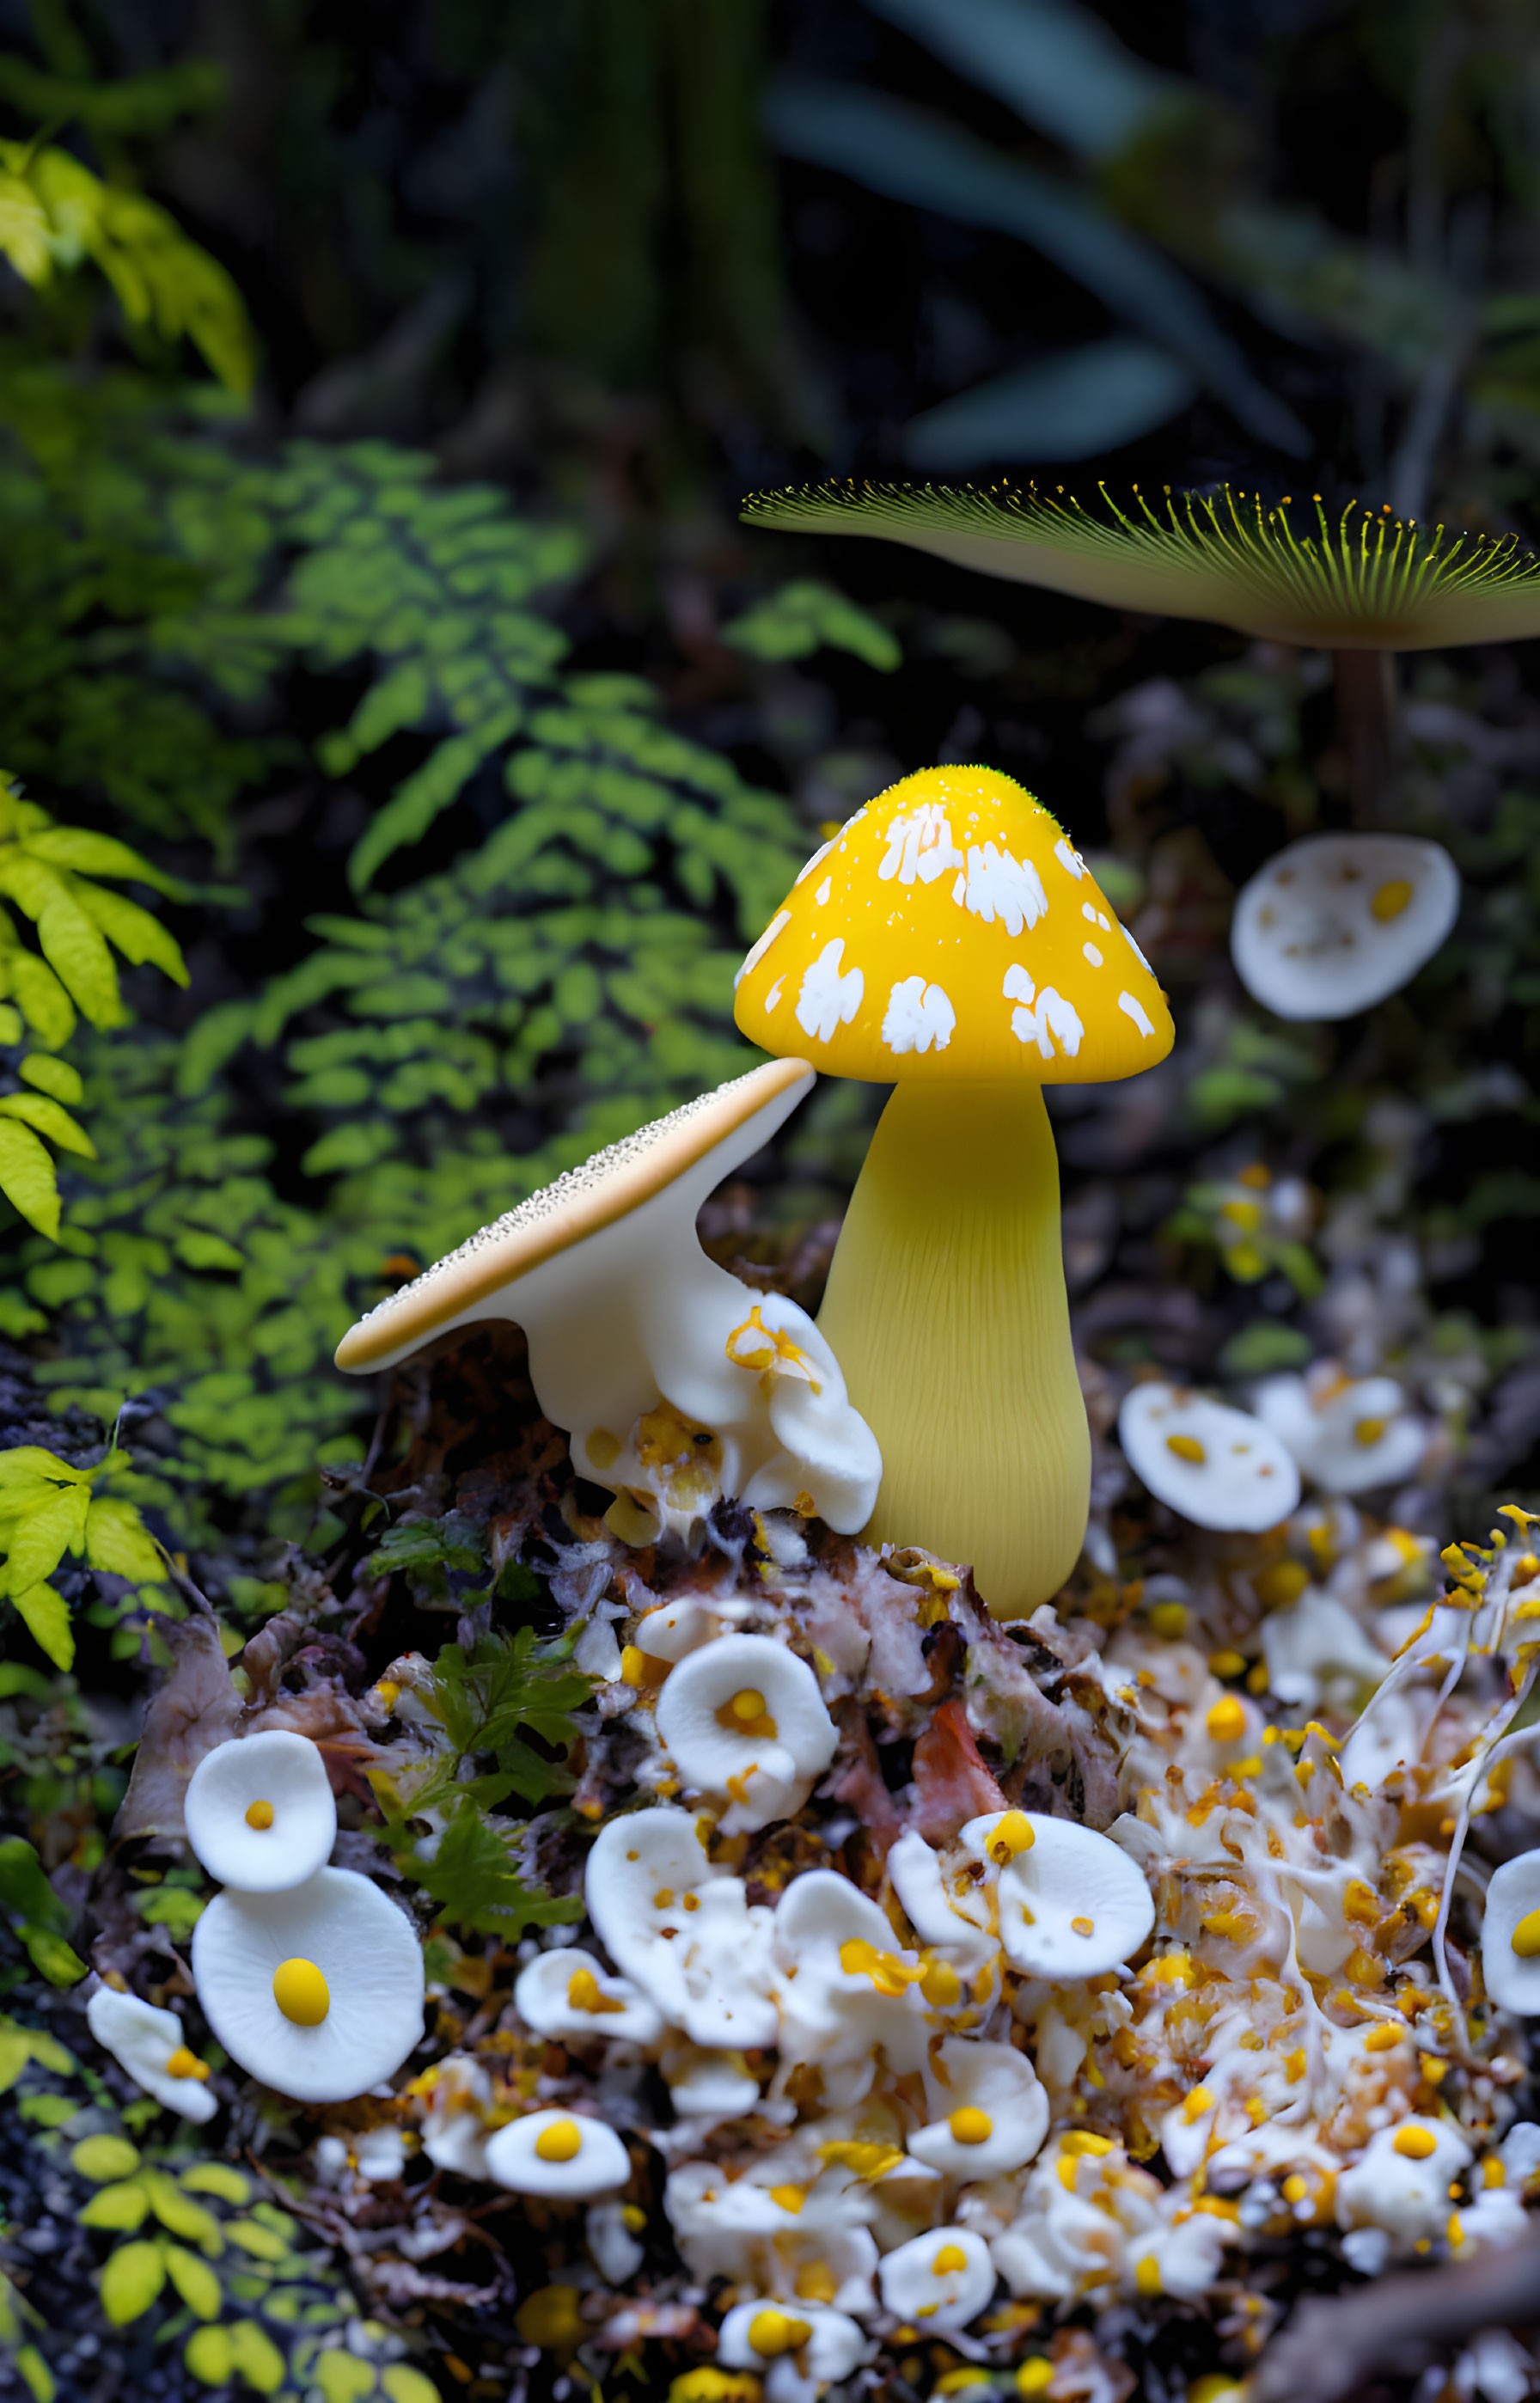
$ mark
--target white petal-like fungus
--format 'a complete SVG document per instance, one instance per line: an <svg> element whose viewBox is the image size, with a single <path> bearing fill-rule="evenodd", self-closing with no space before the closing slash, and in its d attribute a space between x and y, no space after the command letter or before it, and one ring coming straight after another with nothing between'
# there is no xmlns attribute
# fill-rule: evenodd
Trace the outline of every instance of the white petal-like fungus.
<svg viewBox="0 0 1540 2403"><path fill-rule="evenodd" d="M742 2051L710 2050L687 2042L672 2046L663 2052L659 2064L675 2115L698 2118L738 2118L756 2109L760 2098L759 2081L750 2073Z"/></svg>
<svg viewBox="0 0 1540 2403"><path fill-rule="evenodd" d="M1473 2150L1456 2127L1448 2121L1413 2117L1375 2131L1360 2160L1338 2177L1336 2191L1337 2224L1346 2229L1367 2227L1381 2229L1404 2248L1443 2235L1450 2214L1450 2186L1470 2164Z"/></svg>
<svg viewBox="0 0 1540 2403"><path fill-rule="evenodd" d="M887 2309L930 2334L964 2328L986 2308L993 2293L996 2272L988 2246L978 2235L962 2227L942 2227L917 2237L889 2252L881 2260L879 2274L882 2301Z"/></svg>
<svg viewBox="0 0 1540 2403"><path fill-rule="evenodd" d="M816 2064L822 2072L825 2095L837 2106L860 2101L871 2086L880 2055L899 2076L923 2066L930 2032L922 1988L926 1967L915 1954L899 1950L883 1911L849 1880L830 1870L810 1870L791 1881L774 1914L774 1954L780 1968L780 2048L783 2064Z"/></svg>
<svg viewBox="0 0 1540 2403"><path fill-rule="evenodd" d="M422 2125L423 2149L435 2167L470 2179L485 2179L489 2118L494 2099L493 2084L486 2068L471 2054L451 2053L414 2082L409 2092L428 2104Z"/></svg>
<svg viewBox="0 0 1540 2403"><path fill-rule="evenodd" d="M660 1693L657 1707L657 1729L688 1787L728 1800L721 1824L725 1834L752 1831L794 1814L806 1799L813 1781L832 1761L839 1739L812 1671L787 1646L766 1635L727 1635L691 1653L674 1668Z"/></svg>
<svg viewBox="0 0 1540 2403"><path fill-rule="evenodd" d="M1334 1674L1350 1676L1358 1686L1378 1684L1392 1665L1345 1603L1319 1587L1308 1586L1296 1602L1270 1612L1261 1624L1260 1634L1271 1690L1280 1702L1311 1709L1318 1705L1324 1682Z"/></svg>
<svg viewBox="0 0 1540 2403"><path fill-rule="evenodd" d="M1428 1445L1428 1428L1408 1410L1405 1392L1393 1379L1381 1375L1348 1382L1328 1369L1323 1378L1281 1374L1263 1381L1255 1397L1258 1416L1287 1447L1304 1475L1325 1493L1353 1493L1398 1482L1414 1473Z"/></svg>
<svg viewBox="0 0 1540 2403"><path fill-rule="evenodd" d="M209 2069L188 2048L177 2015L103 1983L92 1994L87 2006L87 2021L96 2041L112 2055L146 2093L189 2120L201 2123L212 2118L217 2105L208 2084Z"/></svg>
<svg viewBox="0 0 1540 2403"><path fill-rule="evenodd" d="M840 2382L875 2356L876 2347L854 2320L840 2312L812 2301L783 2305L759 2299L737 2303L725 2314L718 2336L718 2358L726 2368L761 2371L768 2403L813 2403L828 2384Z"/></svg>
<svg viewBox="0 0 1540 2403"><path fill-rule="evenodd" d="M330 1868L319 1870L302 1886L270 1895L226 1889L206 1907L192 1934L192 1965L200 2003L215 2035L242 2068L277 2091L307 2103L351 2100L393 2075L422 2036L424 1981L422 1952L410 1921L366 1876Z"/></svg>
<svg viewBox="0 0 1540 2403"><path fill-rule="evenodd" d="M1020 2170L1036 2154L1048 2130L1049 2101L1025 2055L1009 2045L953 2035L927 2056L925 2090L932 2116L927 2126L909 2137L909 2154L945 2175L975 2182Z"/></svg>
<svg viewBox="0 0 1540 2403"><path fill-rule="evenodd" d="M615 2192L630 2182L631 2161L620 2138L603 2120L560 2109L545 2109L525 2115L501 2128L489 2139L486 2148L487 2173L493 2181L516 2192L578 2202Z"/></svg>
<svg viewBox="0 0 1540 2403"><path fill-rule="evenodd" d="M514 2006L525 2024L540 2035L558 2040L618 2040L644 2047L655 2044L662 2035L664 2021L653 2005L630 1980L611 1976L592 1955L576 1948L554 1947L539 1952L521 1969L514 1989Z"/></svg>
<svg viewBox="0 0 1540 2403"><path fill-rule="evenodd" d="M629 2226L626 2213L631 2208L612 2198L592 2204L585 2217L585 2237L589 2250L606 2283L616 2289L624 2285L643 2265L645 2251Z"/></svg>
<svg viewBox="0 0 1540 2403"><path fill-rule="evenodd" d="M1279 1524L1297 1505L1300 1489L1298 1469L1286 1445L1259 1419L1193 1392L1158 1381L1134 1385L1124 1399L1118 1417L1118 1438L1131 1467L1156 1497L1196 1524L1217 1530L1261 1532Z"/></svg>
<svg viewBox="0 0 1540 2403"><path fill-rule="evenodd" d="M1118 1968L1141 1947L1154 1924L1154 1903L1144 1873L1116 1841L1074 1821L1013 1811L971 1820L962 1830L962 1841L979 1860L993 1860L999 1868L998 1899L1001 1939L1011 1962L1029 1974L1057 1982L1078 1981Z"/></svg>
<svg viewBox="0 0 1540 2403"><path fill-rule="evenodd" d="M326 1864L337 1836L336 1806L325 1764L317 1745L305 1735L274 1729L223 1743L203 1757L188 1783L184 1806L187 1840L201 1863L221 1884L249 1893L275 1893L300 1885Z"/></svg>
<svg viewBox="0 0 1540 2403"><path fill-rule="evenodd" d="M1237 973L1252 996L1281 1018L1322 1022L1347 1018L1400 990L1441 946L1459 914L1460 881L1452 861L1440 845L1414 837L1343 832L1305 838L1278 854L1243 888L1235 905L1230 945Z"/></svg>
<svg viewBox="0 0 1540 2403"><path fill-rule="evenodd" d="M923 1945L955 1968L963 1979L969 1980L999 1954L998 1938L967 1912L986 1910L979 1888L964 1879L961 1883L949 1883L940 1858L916 1829L907 1829L889 1849L886 1868L895 1895Z"/></svg>
<svg viewBox="0 0 1540 2403"><path fill-rule="evenodd" d="M779 2021L770 1995L771 1913L761 1906L748 1907L742 1882L709 1861L691 1815L680 1810L660 1806L611 1820L602 1830L590 1854L584 1881L588 1914L609 1954L669 2022L704 2049L740 2049L774 2044Z"/></svg>
<svg viewBox="0 0 1540 2403"><path fill-rule="evenodd" d="M693 1523L725 1493L760 1508L793 1507L805 1495L833 1528L854 1533L868 1518L882 1471L876 1440L850 1404L837 1359L811 1319L784 1296L756 1293L707 1257L696 1235L697 1212L717 1184L767 1142L814 1080L805 1061L769 1063L598 1154L480 1231L359 1322L338 1347L338 1366L360 1373L398 1363L434 1338L489 1319L517 1322L528 1337L531 1379L546 1416L567 1432L578 1472L616 1493L627 1535Z"/></svg>
<svg viewBox="0 0 1540 2403"><path fill-rule="evenodd" d="M1540 1851L1532 1851L1508 1859L1494 1871L1486 1895L1481 1935L1481 1965L1487 1993L1498 2007L1526 2017L1540 2017Z"/></svg>
<svg viewBox="0 0 1540 2403"><path fill-rule="evenodd" d="M687 2160L669 2174L663 2204L685 2266L699 2279L727 2277L739 2285L794 2300L825 2302L841 2313L860 2314L874 2311L878 2247L866 2223L876 2208L868 2188L851 2185L848 2173L822 2171L800 2141L728 2175L721 2162Z"/></svg>

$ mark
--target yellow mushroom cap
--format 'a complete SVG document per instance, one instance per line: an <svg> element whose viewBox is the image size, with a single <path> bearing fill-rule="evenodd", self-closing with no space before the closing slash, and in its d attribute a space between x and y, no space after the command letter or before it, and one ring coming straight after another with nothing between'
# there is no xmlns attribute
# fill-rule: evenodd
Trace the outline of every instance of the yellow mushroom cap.
<svg viewBox="0 0 1540 2403"><path fill-rule="evenodd" d="M1024 787L992 769L944 766L910 775L867 804L811 859L741 971L735 1017L747 1037L775 1054L805 1056L823 1071L858 1080L1092 1082L1131 1076L1163 1059L1174 1039L1169 1010L1152 972L1056 821Z"/></svg>

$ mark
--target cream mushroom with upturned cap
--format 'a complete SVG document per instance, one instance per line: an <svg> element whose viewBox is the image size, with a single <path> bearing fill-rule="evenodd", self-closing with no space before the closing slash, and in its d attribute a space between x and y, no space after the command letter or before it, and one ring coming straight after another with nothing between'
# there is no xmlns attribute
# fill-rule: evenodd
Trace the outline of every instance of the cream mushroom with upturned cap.
<svg viewBox="0 0 1540 2403"><path fill-rule="evenodd" d="M602 1828L588 1856L584 1888L588 1915L608 1953L668 2021L706 2049L756 2048L775 2043L779 2019L770 1995L772 1913L762 1906L748 1906L743 1882L709 1859L691 1814L662 1805L612 1819Z"/></svg>
<svg viewBox="0 0 1540 2403"><path fill-rule="evenodd" d="M92 2035L147 2094L189 2120L201 2123L213 2117L217 2104L208 2085L209 2067L188 2049L180 2020L173 2013L104 1983L92 1993L87 2005L87 2020Z"/></svg>
<svg viewBox="0 0 1540 2403"><path fill-rule="evenodd" d="M1325 1493L1353 1493L1400 1481L1414 1473L1428 1446L1428 1428L1408 1410L1406 1393L1393 1378L1378 1375L1349 1382L1325 1362L1304 1377L1283 1372L1262 1381L1254 1396L1257 1415L1285 1444L1304 1475Z"/></svg>
<svg viewBox="0 0 1540 2403"><path fill-rule="evenodd" d="M1231 949L1235 968L1248 993L1275 1015L1291 1021L1325 1021L1348 1018L1399 991L1440 948L1456 921L1461 887L1455 866L1440 845L1418 838L1371 833L1335 833L1304 838L1278 854L1242 888L1232 918Z"/></svg>
<svg viewBox="0 0 1540 2403"><path fill-rule="evenodd" d="M880 2266L879 2280L883 2305L904 2321L912 2322L929 2335L964 2328L986 2308L994 2291L995 2271L988 2246L973 2229L945 2226L914 2238L886 2254Z"/></svg>
<svg viewBox="0 0 1540 2403"><path fill-rule="evenodd" d="M555 1947L539 1952L521 1970L514 1987L514 2006L520 2019L539 2035L561 2041L616 2040L645 2047L657 2043L663 2032L663 2021L652 2003L628 1979L612 1977L592 1955L577 1948Z"/></svg>
<svg viewBox="0 0 1540 2403"><path fill-rule="evenodd" d="M1493 1872L1486 1894L1481 1932L1481 1967L1487 1993L1499 2007L1528 2017L1540 2017L1540 1851L1530 1851L1507 1860Z"/></svg>
<svg viewBox="0 0 1540 2403"><path fill-rule="evenodd" d="M1131 1466L1155 1497L1196 1524L1214 1530L1262 1532L1278 1525L1298 1504L1300 1490L1299 1471L1286 1444L1260 1419L1186 1389L1156 1381L1134 1385L1124 1398L1117 1423L1118 1441Z"/></svg>
<svg viewBox="0 0 1540 2403"><path fill-rule="evenodd" d="M729 1807L719 1823L725 1835L755 1831L800 1810L814 1780L832 1761L839 1739L812 1669L784 1644L762 1635L732 1633L693 1650L674 1667L658 1696L657 1729L687 1787L727 1799Z"/></svg>
<svg viewBox="0 0 1540 2403"><path fill-rule="evenodd" d="M206 1754L191 1775L183 1804L187 1840L203 1868L225 1886L251 1893L277 1893L300 1885L326 1863L337 1838L336 1803L322 1756L314 1742L290 1730L273 1729L227 1741Z"/></svg>
<svg viewBox="0 0 1540 2403"><path fill-rule="evenodd" d="M1142 1869L1112 1839L1075 1821L1015 1810L972 1819L961 1831L961 1843L978 1858L997 1864L1000 1938L1009 1960L1028 1975L1057 1982L1075 1982L1120 1968L1145 1940L1155 1922L1154 1901Z"/></svg>
<svg viewBox="0 0 1540 2403"><path fill-rule="evenodd" d="M308 2104L351 2100L393 2074L422 2037L424 1977L422 1952L411 1923L368 1877L326 1867L299 1886L272 1894L225 1889L206 1906L193 1932L190 1955L200 2005L215 2036L242 2069L279 2092Z"/></svg>
<svg viewBox="0 0 1540 2403"><path fill-rule="evenodd" d="M337 1366L355 1373L394 1366L435 1339L489 1319L517 1322L528 1337L531 1381L545 1415L568 1433L577 1472L617 1494L610 1517L627 1540L644 1541L665 1525L687 1526L725 1493L758 1508L791 1507L807 1499L835 1530L854 1533L868 1516L882 1465L872 1434L850 1404L838 1361L805 1313L783 1295L755 1292L706 1257L696 1235L697 1212L720 1181L764 1146L814 1081L805 1060L782 1060L760 1066L594 1156L487 1227L354 1325L337 1350Z"/></svg>
<svg viewBox="0 0 1540 2403"><path fill-rule="evenodd" d="M876 2347L855 2321L843 2313L811 2300L784 2305L756 2299L735 2304L726 2314L719 2329L717 2357L726 2368L761 2371L768 2403L812 2403L827 2385L844 2381L876 2354Z"/></svg>
<svg viewBox="0 0 1540 2403"><path fill-rule="evenodd" d="M925 2077L927 2100L932 2115L926 2126L909 2136L908 2149L913 2157L946 2176L976 2182L1015 2172L1034 2158L1048 2131L1048 2099L1026 2056L1008 2044L955 2036L947 2038L927 2055Z"/></svg>
<svg viewBox="0 0 1540 2403"><path fill-rule="evenodd" d="M864 806L808 864L741 973L735 1016L749 1038L773 1052L804 1051L827 1074L896 1085L874 1136L836 1249L820 1324L883 1452L882 1485L865 1536L972 1563L980 1593L996 1617L1029 1616L1071 1573L1086 1532L1090 1440L1071 1344L1062 1264L1057 1162L1041 1087L1129 1076L1164 1058L1173 1039L1170 1014L1155 979L1058 824L1022 786L991 770L953 766L913 774Z"/></svg>
<svg viewBox="0 0 1540 2403"><path fill-rule="evenodd" d="M553 2107L530 2113L500 2128L488 2141L485 2150L487 2174L496 2183L516 2192L557 2200L584 2201L618 2190L630 2181L631 2160L620 2138L604 2121Z"/></svg>

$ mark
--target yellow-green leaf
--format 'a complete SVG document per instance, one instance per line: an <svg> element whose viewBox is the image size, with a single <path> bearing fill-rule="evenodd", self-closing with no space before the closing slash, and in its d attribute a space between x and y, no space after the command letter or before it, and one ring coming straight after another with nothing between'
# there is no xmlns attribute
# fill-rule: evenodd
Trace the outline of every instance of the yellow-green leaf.
<svg viewBox="0 0 1540 2403"><path fill-rule="evenodd" d="M64 889L48 902L36 920L38 939L47 961L64 984L77 1007L92 1024L104 1028L120 1022L123 1015L116 972L108 947L100 930L73 894Z"/></svg>
<svg viewBox="0 0 1540 2403"><path fill-rule="evenodd" d="M71 1669L75 1655L75 1642L67 1606L62 1595L48 1582L38 1582L10 1595L11 1601L38 1646L62 1672Z"/></svg>
<svg viewBox="0 0 1540 2403"><path fill-rule="evenodd" d="M226 2223L225 2232L230 2241L253 2257L270 2263L281 2260L288 2249L284 2241L272 2231L249 2220L236 2220Z"/></svg>
<svg viewBox="0 0 1540 2403"><path fill-rule="evenodd" d="M101 2274L101 2297L105 2314L114 2326L123 2326L141 2316L156 2300L165 2281L165 2268L160 2247L153 2242L140 2241L118 2247L110 2257Z"/></svg>
<svg viewBox="0 0 1540 2403"><path fill-rule="evenodd" d="M191 2335L184 2350L184 2358L189 2371L203 2384L214 2387L229 2385L234 2367L234 2345L231 2332L222 2325L201 2327Z"/></svg>
<svg viewBox="0 0 1540 2403"><path fill-rule="evenodd" d="M324 2350L317 2357L311 2372L312 2382L320 2388L326 2403L359 2403L360 2398L372 2392L375 2382L373 2365L342 2348Z"/></svg>
<svg viewBox="0 0 1540 2403"><path fill-rule="evenodd" d="M174 897L185 897L187 889L181 882L155 867L139 853L115 838L77 827L50 826L28 835L27 849L34 855L85 876L132 879Z"/></svg>
<svg viewBox="0 0 1540 2403"><path fill-rule="evenodd" d="M40 1447L28 1445L0 1452L0 1490L30 1484L46 1485L82 1485L90 1483L92 1472L80 1470Z"/></svg>
<svg viewBox="0 0 1540 2403"><path fill-rule="evenodd" d="M51 1140L60 1148L89 1158L96 1158L95 1146L75 1118L55 1099L38 1092L17 1092L0 1097L0 1116L26 1124Z"/></svg>
<svg viewBox="0 0 1540 2403"><path fill-rule="evenodd" d="M7 2022L0 2026L0 2096L9 2090L31 2060L31 2048L25 2032Z"/></svg>
<svg viewBox="0 0 1540 2403"><path fill-rule="evenodd" d="M53 270L48 216L37 197L24 180L10 172L0 172L0 250L22 280L35 286L48 282Z"/></svg>
<svg viewBox="0 0 1540 2403"><path fill-rule="evenodd" d="M228 2164L215 2161L200 2161L183 2173L180 2181L185 2190L212 2194L229 2203L243 2206L250 2200L250 2181L241 2173Z"/></svg>
<svg viewBox="0 0 1540 2403"><path fill-rule="evenodd" d="M57 2384L51 2369L36 2346L29 2342L19 2349L14 2357L14 2366L35 2403L52 2403L57 2392Z"/></svg>
<svg viewBox="0 0 1540 2403"><path fill-rule="evenodd" d="M106 2133L84 2137L71 2149L71 2165L82 2175L99 2184L129 2177L139 2168L141 2157L136 2147L125 2138Z"/></svg>
<svg viewBox="0 0 1540 2403"><path fill-rule="evenodd" d="M143 2224L148 2206L148 2198L138 2180L127 2179L120 2183L105 2186L86 2204L77 2215L80 2225L128 2233L135 2230Z"/></svg>
<svg viewBox="0 0 1540 2403"><path fill-rule="evenodd" d="M0 1190L21 1217L50 1240L56 1239L61 1216L54 1161L44 1145L35 1133L13 1118L0 1119Z"/></svg>
<svg viewBox="0 0 1540 2403"><path fill-rule="evenodd" d="M168 2244L165 2249L165 2263L172 2283L184 2302L201 2319L207 2321L215 2317L221 2306L222 2289L219 2278L207 2263L179 2245Z"/></svg>
<svg viewBox="0 0 1540 2403"><path fill-rule="evenodd" d="M83 1549L90 1490L83 1486L52 1486L32 1502L9 1534L6 1577L11 1590L17 1595L53 1574L65 1553Z"/></svg>
<svg viewBox="0 0 1540 2403"><path fill-rule="evenodd" d="M256 2321L245 2318L231 2328L233 2364L238 2373L260 2393L274 2394L284 2382L285 2367L283 2355Z"/></svg>
<svg viewBox="0 0 1540 2403"><path fill-rule="evenodd" d="M393 2364L382 2371L381 2385L392 2403L441 2403L438 2390L423 2373L404 2364Z"/></svg>
<svg viewBox="0 0 1540 2403"><path fill-rule="evenodd" d="M189 977L179 947L167 929L150 913L124 896L98 886L81 882L75 893L81 906L112 942L134 965L148 962L160 967L176 982L186 987Z"/></svg>
<svg viewBox="0 0 1540 2403"><path fill-rule="evenodd" d="M107 1498L90 1501L85 1526L86 1557L91 1568L143 1581L160 1581L165 1576L165 1562L134 1505L126 1501Z"/></svg>
<svg viewBox="0 0 1540 2403"><path fill-rule="evenodd" d="M150 2203L157 2216L171 2232L199 2243L206 2254L216 2257L224 2247L219 2224L212 2215L184 2194L172 2177L156 2169L146 2174Z"/></svg>
<svg viewBox="0 0 1540 2403"><path fill-rule="evenodd" d="M61 1936L46 1928L23 1925L19 1931L24 1947L35 1968L51 1984L62 1988L77 1983L87 1973L87 1965Z"/></svg>
<svg viewBox="0 0 1540 2403"><path fill-rule="evenodd" d="M48 1054L32 1053L21 1059L18 1065L18 1072L23 1080L65 1104L77 1104L84 1097L84 1083L77 1071L69 1063Z"/></svg>
<svg viewBox="0 0 1540 2403"><path fill-rule="evenodd" d="M40 1040L55 1049L64 1043L75 1030L77 1015L63 984L43 960L19 947L6 956L11 991L26 1020Z"/></svg>

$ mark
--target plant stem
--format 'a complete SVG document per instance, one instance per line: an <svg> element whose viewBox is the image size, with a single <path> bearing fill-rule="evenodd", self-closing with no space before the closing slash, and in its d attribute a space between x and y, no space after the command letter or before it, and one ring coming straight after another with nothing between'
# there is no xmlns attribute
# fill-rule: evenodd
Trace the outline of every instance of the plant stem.
<svg viewBox="0 0 1540 2403"><path fill-rule="evenodd" d="M1338 649L1333 652L1339 739L1346 755L1352 819L1355 826L1373 830L1382 823L1384 799L1395 746L1397 713L1394 655L1387 650Z"/></svg>

